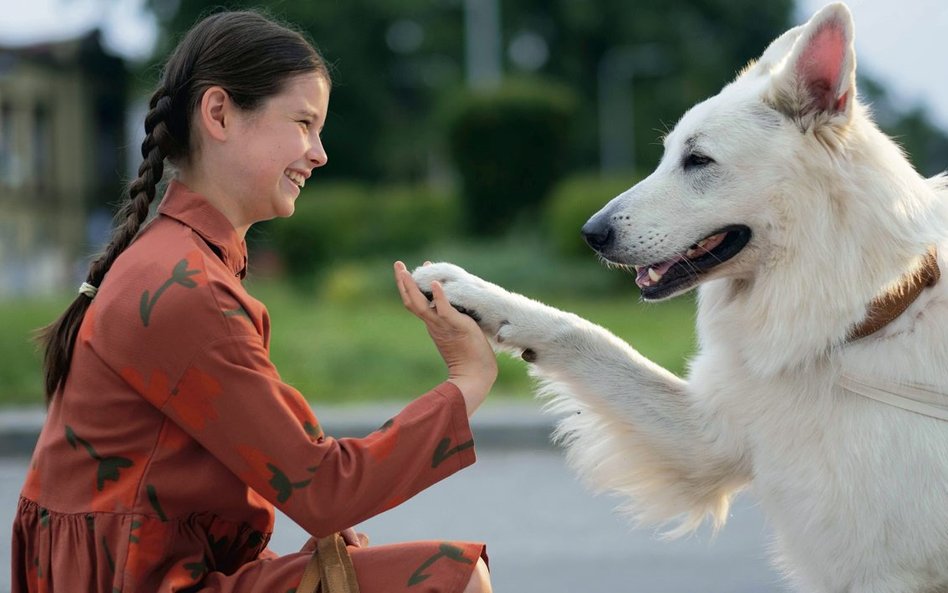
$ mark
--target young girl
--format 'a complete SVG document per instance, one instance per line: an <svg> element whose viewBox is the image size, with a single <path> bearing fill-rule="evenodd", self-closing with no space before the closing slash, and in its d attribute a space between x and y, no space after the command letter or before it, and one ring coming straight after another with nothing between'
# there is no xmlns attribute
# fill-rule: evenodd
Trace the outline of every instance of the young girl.
<svg viewBox="0 0 948 593"><path fill-rule="evenodd" d="M216 13L195 26L169 58L145 120L144 160L117 217L118 225L104 254L94 262L75 302L44 334L48 414L21 496L13 530L13 593L51 592L144 593L182 591L287 593L299 585L309 552L278 557L266 548L274 522L274 504L315 537L343 531L362 593L490 591L482 544L438 541L371 547L359 546L349 528L475 462L468 417L485 397L497 374L493 352L472 320L454 310L436 285L431 306L399 262L394 267L404 305L423 321L448 366L448 380L414 401L365 439L337 439L325 435L303 396L282 381L268 357L269 321L265 308L241 287L248 263L244 235L253 222L293 214L295 200L312 171L328 161L319 137L328 109L330 78L322 58L300 35L251 12ZM153 221L140 231L167 160L177 169Z"/></svg>

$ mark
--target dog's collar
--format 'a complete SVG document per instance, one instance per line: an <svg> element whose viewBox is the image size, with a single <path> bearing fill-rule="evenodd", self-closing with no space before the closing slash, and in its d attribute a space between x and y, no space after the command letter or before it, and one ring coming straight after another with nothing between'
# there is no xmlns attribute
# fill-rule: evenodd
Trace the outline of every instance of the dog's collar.
<svg viewBox="0 0 948 593"><path fill-rule="evenodd" d="M867 316L849 331L846 341L851 342L872 334L882 328L902 314L917 298L926 287L934 286L940 278L940 271L937 263L936 250L934 246L927 251L922 260L922 264L917 270L904 274L898 284L887 292L873 299L867 307Z"/></svg>

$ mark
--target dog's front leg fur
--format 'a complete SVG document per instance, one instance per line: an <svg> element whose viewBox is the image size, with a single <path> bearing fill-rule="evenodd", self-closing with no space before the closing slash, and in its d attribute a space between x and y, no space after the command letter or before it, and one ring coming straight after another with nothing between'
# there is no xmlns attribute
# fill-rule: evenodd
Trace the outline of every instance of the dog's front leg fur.
<svg viewBox="0 0 948 593"><path fill-rule="evenodd" d="M449 264L434 264L415 269L414 278L425 291L433 280L441 281L450 302L472 315L497 347L521 355L531 363L531 374L538 378L556 409L569 412L557 431L567 445L569 462L596 488L621 492L630 497L628 508L637 519L654 523L683 516L682 531L693 529L709 514L717 525L724 521L731 495L750 479L749 461L727 421L692 395L686 382L644 357L610 332L573 314L564 312L498 287Z"/></svg>

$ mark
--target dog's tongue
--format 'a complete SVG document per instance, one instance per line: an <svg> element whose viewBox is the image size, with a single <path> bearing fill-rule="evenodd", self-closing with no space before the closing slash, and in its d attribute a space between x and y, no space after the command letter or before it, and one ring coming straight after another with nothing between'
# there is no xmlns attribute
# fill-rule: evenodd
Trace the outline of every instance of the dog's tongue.
<svg viewBox="0 0 948 593"><path fill-rule="evenodd" d="M682 255L677 255L677 256L667 261L649 266L643 266L637 270L636 284L641 287L652 284L649 274L649 269L654 270L659 276L663 276L675 263L685 260L687 258Z"/></svg>

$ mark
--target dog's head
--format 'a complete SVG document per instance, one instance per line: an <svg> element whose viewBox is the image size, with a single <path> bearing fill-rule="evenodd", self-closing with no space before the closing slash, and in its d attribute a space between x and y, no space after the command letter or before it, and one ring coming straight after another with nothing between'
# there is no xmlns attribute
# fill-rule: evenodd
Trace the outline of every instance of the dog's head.
<svg viewBox="0 0 948 593"><path fill-rule="evenodd" d="M773 251L787 248L784 227L811 208L833 208L830 203L807 203L806 184L820 184L821 171L831 171L845 145L854 116L863 117L855 98L855 64L852 17L844 4L826 6L804 25L791 29L772 43L763 54L718 94L690 109L664 140L664 155L654 173L607 204L582 227L586 242L610 263L635 267L644 300L659 300L676 296L711 278L749 278L772 259ZM819 213L809 212L806 219L819 226Z"/></svg>

